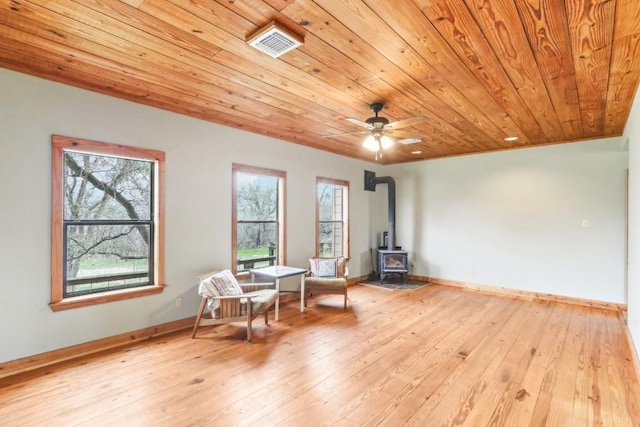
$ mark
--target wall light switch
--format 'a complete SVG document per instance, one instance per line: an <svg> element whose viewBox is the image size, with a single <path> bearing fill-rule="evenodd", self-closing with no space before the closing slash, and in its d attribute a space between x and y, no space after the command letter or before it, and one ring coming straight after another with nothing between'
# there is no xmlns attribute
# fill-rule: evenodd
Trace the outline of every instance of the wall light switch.
<svg viewBox="0 0 640 427"><path fill-rule="evenodd" d="M582 227L585 228L589 227L589 221L585 219L586 220L582 220Z"/></svg>

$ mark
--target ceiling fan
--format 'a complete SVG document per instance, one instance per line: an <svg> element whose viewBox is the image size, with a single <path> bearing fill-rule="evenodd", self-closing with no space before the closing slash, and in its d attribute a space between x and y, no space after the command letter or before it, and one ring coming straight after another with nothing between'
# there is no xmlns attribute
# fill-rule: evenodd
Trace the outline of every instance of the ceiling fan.
<svg viewBox="0 0 640 427"><path fill-rule="evenodd" d="M382 150L388 148L396 142L407 144L418 142L425 136L414 132L403 131L398 129L412 126L427 119L423 116L418 116L393 122L389 122L387 118L377 115L385 106L381 103L374 103L370 105L370 109L374 112L375 116L369 118L364 121L356 118L348 117L345 119L352 123L367 129L366 131L351 132L327 136L330 137L357 134L369 134L365 139L363 143L364 147L376 153L376 160L382 157Z"/></svg>

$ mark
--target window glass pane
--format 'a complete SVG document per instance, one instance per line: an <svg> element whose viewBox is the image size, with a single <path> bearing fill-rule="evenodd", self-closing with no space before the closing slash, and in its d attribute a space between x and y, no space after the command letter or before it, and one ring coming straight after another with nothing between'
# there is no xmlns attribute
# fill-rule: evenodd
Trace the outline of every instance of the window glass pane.
<svg viewBox="0 0 640 427"><path fill-rule="evenodd" d="M343 251L342 243L343 241L343 222L321 222L319 230L319 256L324 257L343 256Z"/></svg>
<svg viewBox="0 0 640 427"><path fill-rule="evenodd" d="M278 215L278 177L242 173L238 173L237 178L237 221L277 221Z"/></svg>
<svg viewBox="0 0 640 427"><path fill-rule="evenodd" d="M317 200L317 246L316 251L318 255L323 257L348 256L348 199L348 186L339 181L326 178L319 178L316 180Z"/></svg>
<svg viewBox="0 0 640 427"><path fill-rule="evenodd" d="M277 254L277 235L278 237L277 223L273 222L243 222L237 224L237 272L244 271L249 269L268 266L276 264Z"/></svg>
<svg viewBox="0 0 640 427"><path fill-rule="evenodd" d="M67 225L66 275L67 283L65 294L69 295L102 291L122 287L136 286L151 283L149 260L149 238L151 231L149 224L139 225L130 225L118 224L116 225Z"/></svg>
<svg viewBox="0 0 640 427"><path fill-rule="evenodd" d="M64 155L64 220L122 220L135 219L150 220L152 215L151 208L152 192L151 187L152 171L152 162L145 161L66 151Z"/></svg>
<svg viewBox="0 0 640 427"><path fill-rule="evenodd" d="M320 221L342 221L342 188L343 187L325 183L318 183L319 217Z"/></svg>

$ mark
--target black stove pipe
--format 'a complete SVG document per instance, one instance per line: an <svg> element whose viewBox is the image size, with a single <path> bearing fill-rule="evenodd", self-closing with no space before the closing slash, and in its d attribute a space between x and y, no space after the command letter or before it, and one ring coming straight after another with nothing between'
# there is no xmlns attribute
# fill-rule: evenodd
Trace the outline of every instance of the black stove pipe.
<svg viewBox="0 0 640 427"><path fill-rule="evenodd" d="M395 180L391 177L376 177L374 172L365 170L365 190L374 191L377 184L386 183L388 186L388 233L387 250L395 250L395 215L396 211L395 194Z"/></svg>

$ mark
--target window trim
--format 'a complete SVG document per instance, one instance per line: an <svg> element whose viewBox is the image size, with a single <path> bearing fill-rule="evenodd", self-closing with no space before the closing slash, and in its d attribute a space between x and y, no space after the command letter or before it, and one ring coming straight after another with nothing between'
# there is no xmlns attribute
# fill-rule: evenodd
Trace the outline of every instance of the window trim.
<svg viewBox="0 0 640 427"><path fill-rule="evenodd" d="M286 265L286 172L278 170L259 167L235 163L232 166L232 256L232 273L238 277L248 277L249 271L237 272L237 219L238 173L243 173L270 176L278 178L278 228L278 247L276 265Z"/></svg>
<svg viewBox="0 0 640 427"><path fill-rule="evenodd" d="M350 183L349 181L323 177L316 177L315 193L316 203L315 240L315 255L316 257L320 256L320 234L320 201L318 195L318 185L322 183L345 187L346 192L346 196L343 196L343 221L343 248L344 248L342 256L346 259L350 259L350 244L349 203L350 191L349 187Z"/></svg>
<svg viewBox="0 0 640 427"><path fill-rule="evenodd" d="M51 301L49 305L53 311L58 311L83 307L162 293L166 286L164 274L165 244L164 240L165 158L165 153L161 151L61 136L52 135L52 184L51 267ZM154 284L140 287L108 291L92 294L63 298L64 256L63 223L64 191L63 187L64 165L63 155L65 150L82 151L94 154L133 158L153 162L155 189L153 202L154 230Z"/></svg>

